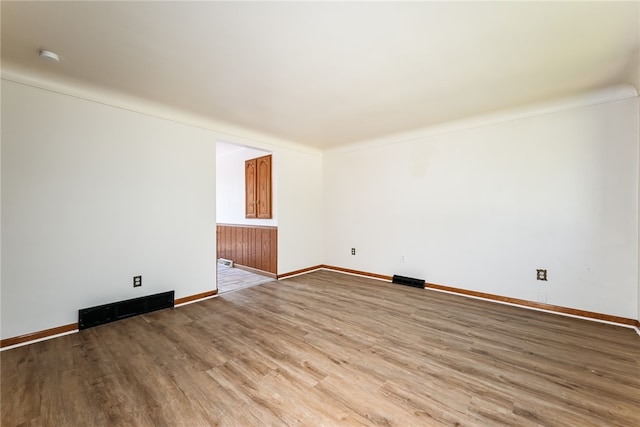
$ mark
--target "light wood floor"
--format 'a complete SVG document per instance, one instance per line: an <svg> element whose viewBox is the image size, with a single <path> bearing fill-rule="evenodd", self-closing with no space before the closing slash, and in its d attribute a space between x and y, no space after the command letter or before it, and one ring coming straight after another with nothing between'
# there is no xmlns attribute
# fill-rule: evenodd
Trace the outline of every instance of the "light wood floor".
<svg viewBox="0 0 640 427"><path fill-rule="evenodd" d="M218 292L219 294L236 291L237 290L266 283L275 279L238 268L234 267L227 267L223 265L218 265L217 276Z"/></svg>
<svg viewBox="0 0 640 427"><path fill-rule="evenodd" d="M319 272L240 290L207 301L136 317L1 353L1 426L278 426L282 425L479 426L640 426L640 337L633 330L460 297L328 272Z"/></svg>

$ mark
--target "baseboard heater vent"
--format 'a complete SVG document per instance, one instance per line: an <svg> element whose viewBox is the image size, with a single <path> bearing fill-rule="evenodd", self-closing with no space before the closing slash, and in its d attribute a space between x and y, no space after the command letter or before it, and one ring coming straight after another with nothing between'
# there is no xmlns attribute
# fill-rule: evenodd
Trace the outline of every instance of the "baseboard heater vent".
<svg viewBox="0 0 640 427"><path fill-rule="evenodd" d="M233 267L233 262L234 261L222 258L220 258L218 259L218 264L223 265L229 267Z"/></svg>
<svg viewBox="0 0 640 427"><path fill-rule="evenodd" d="M174 306L174 291L170 291L162 293L131 299L113 303L88 308L80 309L78 322L80 330L138 315Z"/></svg>
<svg viewBox="0 0 640 427"><path fill-rule="evenodd" d="M397 284L409 286L419 288L424 288L425 281L420 279L413 278L396 275L394 275L392 279L392 283Z"/></svg>

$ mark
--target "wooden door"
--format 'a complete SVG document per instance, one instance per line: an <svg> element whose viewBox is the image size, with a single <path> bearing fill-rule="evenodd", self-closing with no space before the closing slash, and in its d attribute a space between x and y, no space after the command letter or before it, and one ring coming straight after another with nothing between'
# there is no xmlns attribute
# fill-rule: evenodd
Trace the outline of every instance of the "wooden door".
<svg viewBox="0 0 640 427"><path fill-rule="evenodd" d="M245 160L245 208L246 218L257 218L257 203L256 205L257 195L256 189L257 181L257 176L256 169L258 159Z"/></svg>
<svg viewBox="0 0 640 427"><path fill-rule="evenodd" d="M271 174L272 170L271 159L271 155L257 158L256 188L257 194L257 199L256 208L257 218L268 219L272 218L272 178Z"/></svg>

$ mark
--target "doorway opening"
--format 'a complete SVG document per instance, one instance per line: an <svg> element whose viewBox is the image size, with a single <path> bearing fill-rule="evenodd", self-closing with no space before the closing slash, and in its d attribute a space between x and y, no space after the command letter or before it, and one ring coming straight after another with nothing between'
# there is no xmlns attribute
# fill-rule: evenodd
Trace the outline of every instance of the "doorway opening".
<svg viewBox="0 0 640 427"><path fill-rule="evenodd" d="M276 176L277 160L274 154L266 151L226 141L218 141L216 145L216 224L217 233L216 252L217 284L218 294L229 292L265 283L275 279L277 272L277 187ZM252 159L259 158L269 156L271 161L270 169L271 205L271 218L257 218L247 214L247 195L246 170Z"/></svg>

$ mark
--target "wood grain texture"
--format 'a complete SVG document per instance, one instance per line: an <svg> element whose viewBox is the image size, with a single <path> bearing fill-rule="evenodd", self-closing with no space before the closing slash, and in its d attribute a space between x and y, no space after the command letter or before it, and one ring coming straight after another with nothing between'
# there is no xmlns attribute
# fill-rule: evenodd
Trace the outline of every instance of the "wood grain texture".
<svg viewBox="0 0 640 427"><path fill-rule="evenodd" d="M278 278L282 279L285 278L313 271L322 269L324 265L317 265L315 266L306 268L293 271L278 275Z"/></svg>
<svg viewBox="0 0 640 427"><path fill-rule="evenodd" d="M276 274L257 269L238 264L233 267L234 268L261 275L262 276L267 277L273 279L277 279L277 275Z"/></svg>
<svg viewBox="0 0 640 427"><path fill-rule="evenodd" d="M246 267L240 268L220 265L218 268L217 279L218 277L218 294L223 294L229 292L233 292L247 287L259 285L276 279L275 278L266 276L266 273L257 274L251 271L248 271Z"/></svg>
<svg viewBox="0 0 640 427"><path fill-rule="evenodd" d="M431 283L425 283L425 288L427 288L480 298L512 304L555 312L561 314L565 314L593 319L606 321L623 325L628 325L640 327L640 321L633 319L584 310L542 303L493 294L458 288ZM321 268L328 270L343 272L356 275L375 278L387 281L391 281L393 277L378 274L349 269L334 266L322 265ZM285 274L278 277L285 277L289 274Z"/></svg>
<svg viewBox="0 0 640 427"><path fill-rule="evenodd" d="M32 341L38 340L38 339L51 337L63 333L78 330L78 323L73 323L31 333L20 336L4 339L0 341L0 348L8 347L13 345L26 343ZM194 301L216 295L218 290L213 290L197 294L176 299L174 302L175 305L183 304L189 302Z"/></svg>
<svg viewBox="0 0 640 427"><path fill-rule="evenodd" d="M630 325L634 325L638 322L634 319L583 310L543 303L508 297L492 294L450 287L436 284L426 283L424 288L429 288L466 295L514 304L566 314L594 319L607 321L620 324Z"/></svg>
<svg viewBox="0 0 640 427"><path fill-rule="evenodd" d="M339 267L335 266L327 265L322 265L323 270L324 269L347 273L362 276L375 278L391 282L392 278L393 277L384 275L356 270Z"/></svg>
<svg viewBox="0 0 640 427"><path fill-rule="evenodd" d="M266 426L374 426L537 426L640 426L640 338L632 329L581 320L438 292L431 292L328 271L320 271L268 283L178 308L154 312L1 353L1 426Z"/></svg>
<svg viewBox="0 0 640 427"><path fill-rule="evenodd" d="M250 159L245 161L245 218L255 218L268 219L272 218L272 155L267 155L258 158Z"/></svg>
<svg viewBox="0 0 640 427"><path fill-rule="evenodd" d="M236 264L273 274L277 274L277 227L263 226L255 226L224 224L217 224L217 257L231 260Z"/></svg>
<svg viewBox="0 0 640 427"><path fill-rule="evenodd" d="M263 219L268 219L272 218L272 155L267 155L256 159L256 194L257 198L256 202L257 208L257 217Z"/></svg>
<svg viewBox="0 0 640 427"><path fill-rule="evenodd" d="M257 189L256 185L257 181L257 160L255 159L245 160L245 218L257 218Z"/></svg>
<svg viewBox="0 0 640 427"><path fill-rule="evenodd" d="M0 348L4 347L8 347L14 345L49 337L59 334L73 331L78 329L78 323L71 324L65 325L18 336L4 339L0 341Z"/></svg>
<svg viewBox="0 0 640 427"><path fill-rule="evenodd" d="M216 290L213 290L209 291L176 299L175 298L174 305L176 305L183 304L189 302L195 301L201 299L210 297L215 295L219 292Z"/></svg>

